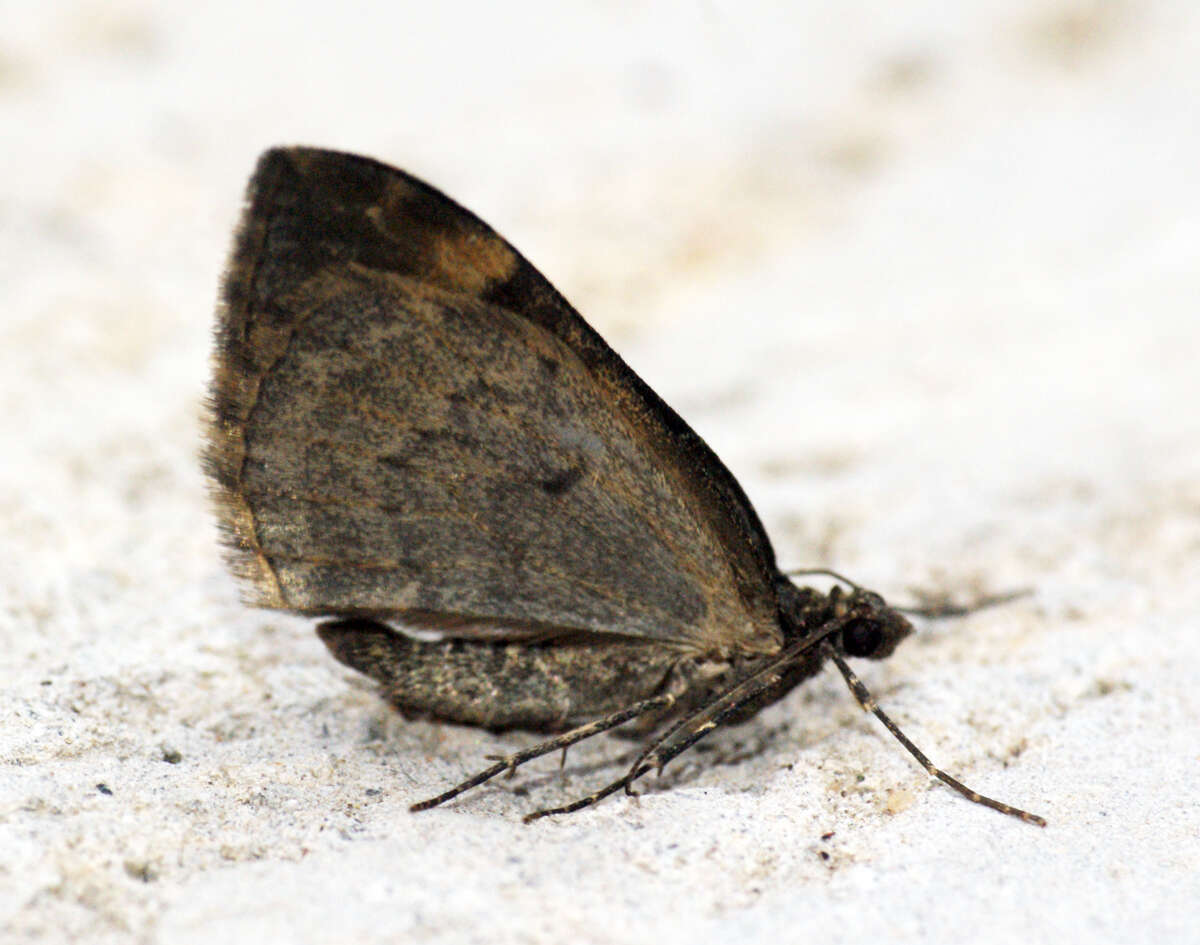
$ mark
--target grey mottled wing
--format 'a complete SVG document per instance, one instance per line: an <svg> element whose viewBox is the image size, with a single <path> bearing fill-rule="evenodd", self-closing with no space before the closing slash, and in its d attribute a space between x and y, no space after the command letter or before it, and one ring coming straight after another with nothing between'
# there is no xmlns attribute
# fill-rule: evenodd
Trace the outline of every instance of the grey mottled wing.
<svg viewBox="0 0 1200 945"><path fill-rule="evenodd" d="M477 218L409 175L365 158L311 149L280 149L265 153L252 180L220 307L207 462L232 566L248 582L253 604L299 612L416 620L474 635L480 632L611 633L670 641L707 650L772 650L778 645L773 557L760 523L734 479L701 440L646 386L518 253Z"/></svg>

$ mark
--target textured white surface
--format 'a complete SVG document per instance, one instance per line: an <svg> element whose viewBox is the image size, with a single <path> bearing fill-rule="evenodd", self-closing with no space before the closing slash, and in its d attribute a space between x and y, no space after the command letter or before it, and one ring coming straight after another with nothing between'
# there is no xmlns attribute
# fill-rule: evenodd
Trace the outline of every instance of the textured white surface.
<svg viewBox="0 0 1200 945"><path fill-rule="evenodd" d="M277 942L1183 942L1200 928L1200 408L1200 121L1200 11L1194 3L938 3L919 4L706 4L502 6L437 12L428 5L30 3L7 7L0 53L0 367L4 447L0 470L0 938L6 941ZM554 760L422 817L405 808L525 738L399 720L324 652L307 622L242 608L219 562L195 454L215 288L243 184L260 149L289 141L359 150L426 176L514 241L720 453L757 503L784 563L834 565L897 600L913 589L1036 588L1027 601L927 628L886 664L861 666L866 681L928 754L978 788L1047 815L1045 832L987 812L932 784L829 674L675 764L658 791L527 828L518 815L540 802L566 800L614 772L599 763L626 746L602 740L573 752L562 784Z"/></svg>

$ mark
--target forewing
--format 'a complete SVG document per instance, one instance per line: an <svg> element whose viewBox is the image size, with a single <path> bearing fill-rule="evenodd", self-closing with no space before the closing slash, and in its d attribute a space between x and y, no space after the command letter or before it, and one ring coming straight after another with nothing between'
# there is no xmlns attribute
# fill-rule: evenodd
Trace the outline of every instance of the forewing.
<svg viewBox="0 0 1200 945"><path fill-rule="evenodd" d="M771 548L740 487L701 440L641 382L531 266L482 222L424 184L380 163L332 152L288 148L265 154L252 180L220 307L208 463L230 559L257 604L306 613L356 614L431 622L463 632L596 632L662 639L710 649L772 650L777 644Z"/></svg>

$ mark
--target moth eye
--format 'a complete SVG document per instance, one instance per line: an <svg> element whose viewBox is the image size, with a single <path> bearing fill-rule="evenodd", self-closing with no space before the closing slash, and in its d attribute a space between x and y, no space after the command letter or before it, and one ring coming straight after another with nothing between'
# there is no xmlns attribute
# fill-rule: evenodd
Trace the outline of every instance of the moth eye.
<svg viewBox="0 0 1200 945"><path fill-rule="evenodd" d="M880 646L883 640L883 634L878 625L874 622L863 620L856 620L847 625L843 631L842 642L843 650L847 655L855 657L864 657L871 656Z"/></svg>

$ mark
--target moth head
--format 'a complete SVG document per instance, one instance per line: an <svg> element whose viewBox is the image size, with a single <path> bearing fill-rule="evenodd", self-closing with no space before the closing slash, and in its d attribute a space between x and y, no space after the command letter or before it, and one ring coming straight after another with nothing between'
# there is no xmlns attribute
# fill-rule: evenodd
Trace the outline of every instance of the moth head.
<svg viewBox="0 0 1200 945"><path fill-rule="evenodd" d="M787 639L827 639L841 655L854 658L882 659L891 655L900 641L913 632L913 626L902 613L887 604L879 594L851 584L848 589L835 585L827 594L808 587L798 587L782 576L778 585L781 622Z"/></svg>
<svg viewBox="0 0 1200 945"><path fill-rule="evenodd" d="M900 641L913 632L913 627L906 617L888 605L879 594L857 587L846 593L836 587L829 593L835 619L841 622L841 628L830 637L834 645L844 656L882 659L891 655Z"/></svg>

